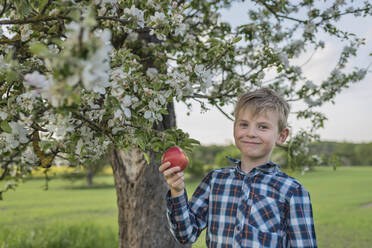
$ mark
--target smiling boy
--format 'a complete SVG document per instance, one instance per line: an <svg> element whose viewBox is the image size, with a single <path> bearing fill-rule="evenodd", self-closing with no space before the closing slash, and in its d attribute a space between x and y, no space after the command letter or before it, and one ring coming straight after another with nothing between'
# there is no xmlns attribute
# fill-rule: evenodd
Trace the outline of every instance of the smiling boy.
<svg viewBox="0 0 372 248"><path fill-rule="evenodd" d="M183 172L179 172L179 167L168 168L170 163L162 164L159 168L170 187L167 197L167 213L171 231L178 241L182 243L194 243L202 230L207 227L206 238L207 247L252 247L256 248L299 247L317 247L309 192L295 179L280 171L277 164L270 161L270 157L275 145L283 145L288 135L287 120L289 112L289 104L271 89L263 88L255 91L246 93L240 96L235 108L234 135L235 143L241 154L241 160L230 159L235 166L218 169L210 172L202 181L189 201L185 190Z"/></svg>

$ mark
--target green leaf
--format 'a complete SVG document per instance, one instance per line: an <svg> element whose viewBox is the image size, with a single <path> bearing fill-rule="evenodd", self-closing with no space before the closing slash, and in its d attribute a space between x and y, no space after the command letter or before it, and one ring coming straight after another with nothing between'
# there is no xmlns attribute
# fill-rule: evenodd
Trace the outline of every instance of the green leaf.
<svg viewBox="0 0 372 248"><path fill-rule="evenodd" d="M147 163L150 164L150 159L149 155L145 152L143 152L144 157Z"/></svg>
<svg viewBox="0 0 372 248"><path fill-rule="evenodd" d="M190 144L195 144L200 145L200 142L198 140L190 138L191 139L187 139L187 143Z"/></svg>
<svg viewBox="0 0 372 248"><path fill-rule="evenodd" d="M232 41L232 43L236 43L240 41L242 38L241 36L237 36L239 37L235 37Z"/></svg>
<svg viewBox="0 0 372 248"><path fill-rule="evenodd" d="M162 109L158 112L165 115L168 115L169 114L167 110L166 109Z"/></svg>
<svg viewBox="0 0 372 248"><path fill-rule="evenodd" d="M30 5L29 5L28 1L20 0L15 0L14 3L16 8L16 12L18 13L22 16L26 16L30 14L32 10Z"/></svg>
<svg viewBox="0 0 372 248"><path fill-rule="evenodd" d="M68 15L68 17L69 17L75 21L78 22L80 18L81 14L79 10L78 9L74 9L70 11Z"/></svg>
<svg viewBox="0 0 372 248"><path fill-rule="evenodd" d="M48 2L48 0L40 0L39 7L39 11L41 12L44 8Z"/></svg>
<svg viewBox="0 0 372 248"><path fill-rule="evenodd" d="M136 144L139 146L141 150L145 150L145 144L141 141L140 141Z"/></svg>
<svg viewBox="0 0 372 248"><path fill-rule="evenodd" d="M35 54L38 55L43 56L48 54L49 52L49 51L46 45L43 44L39 42L35 42L30 45L30 51Z"/></svg>
<svg viewBox="0 0 372 248"><path fill-rule="evenodd" d="M7 81L10 82L15 82L18 78L18 73L15 71L9 71L6 73L7 79Z"/></svg>
<svg viewBox="0 0 372 248"><path fill-rule="evenodd" d="M12 133L12 129L11 128L6 120L3 120L0 124L1 129L4 131L8 133Z"/></svg>

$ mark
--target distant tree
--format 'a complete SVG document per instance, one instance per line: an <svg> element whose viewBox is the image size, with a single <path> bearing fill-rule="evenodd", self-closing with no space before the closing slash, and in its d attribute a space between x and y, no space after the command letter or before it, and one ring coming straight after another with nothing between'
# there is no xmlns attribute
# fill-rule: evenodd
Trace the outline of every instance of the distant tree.
<svg viewBox="0 0 372 248"><path fill-rule="evenodd" d="M216 156L222 152L226 149L226 146L212 145L205 146L199 145L194 147L192 151L189 155L191 159L190 161L190 165L187 170L187 173L189 173L195 176L202 176L213 168L215 161Z"/></svg>
<svg viewBox="0 0 372 248"><path fill-rule="evenodd" d="M231 119L230 113L224 113L221 107L235 102L237 96L243 92L265 86L272 88L282 94L292 103L304 102L306 107L296 113L297 118L310 120L312 127L293 136L288 147L291 167L307 165L309 153L304 147L322 126L326 117L317 111L318 106L333 100L337 94L350 85L363 79L367 71L364 67L345 70L350 58L354 56L364 40L337 26L337 22L346 15L371 16L371 5L368 1L360 2L332 1L319 7L317 1L270 1L254 0L244 23L233 30L230 24L221 21L219 11L234 2L225 0L182 0L178 1L158 0L2 0L0 4L0 141L0 180L8 180L7 188L38 166L48 168L60 160L66 163L90 163L108 152L113 170L117 195L120 247L179 247L168 231L163 198L167 187L157 168L159 164L158 153L175 143L189 150L196 142L176 126L173 101L180 101L190 106L192 102L200 103L202 108L215 107ZM347 43L330 74L323 82L313 82L307 79L294 61L307 50L321 50L326 44L318 38L321 31L325 34Z"/></svg>
<svg viewBox="0 0 372 248"><path fill-rule="evenodd" d="M89 164L78 166L76 166L76 171L72 172L67 172L63 174L62 178L67 179L73 181L84 179L86 179L86 182L89 188L93 186L93 180L95 176L103 171L105 167L109 165L108 157L105 153L100 159L93 161Z"/></svg>
<svg viewBox="0 0 372 248"><path fill-rule="evenodd" d="M227 160L225 159L228 157L236 159L239 159L240 157L240 152L237 148L236 146L232 145L228 146L226 146L224 150L221 152L215 157L213 167L210 169L220 168L228 166L232 166L232 164L229 164Z"/></svg>
<svg viewBox="0 0 372 248"><path fill-rule="evenodd" d="M358 144L356 145L354 150L355 152L355 157L358 158L357 165L372 165L372 143L361 143L363 144Z"/></svg>

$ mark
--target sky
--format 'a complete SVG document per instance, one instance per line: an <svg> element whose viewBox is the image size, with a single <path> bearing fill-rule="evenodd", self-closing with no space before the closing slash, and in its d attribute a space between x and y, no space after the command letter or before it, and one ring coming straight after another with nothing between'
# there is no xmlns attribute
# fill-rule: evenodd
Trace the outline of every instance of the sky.
<svg viewBox="0 0 372 248"><path fill-rule="evenodd" d="M359 143L360 142L372 142L372 72L371 69L363 81L359 82L344 90L335 98L335 104L326 104L318 109L326 115L328 119L325 123L325 127L319 131L321 140ZM193 105L192 111L187 115L187 107L182 103L176 103L175 106L177 118L177 126L205 145L214 144L224 145L233 143L233 122L229 120L221 113L216 109L212 109L205 113L201 113L199 106L197 104ZM318 81L325 78L336 64L337 57L343 46L341 46L334 40L326 38L325 40L325 49L321 50L314 55L309 63L303 67L303 71L311 80ZM366 18L356 18L352 16L344 19L339 23L343 28L356 34L366 39L366 45L358 52L358 56L350 62L351 66L366 67L372 63L372 56L368 56L372 51L372 17ZM222 12L222 19L231 23L233 26L243 22L249 6L245 3L235 4L229 9ZM303 121L299 121L290 116L289 123L293 133L300 129L306 127L307 123ZM227 112L232 112L234 106L230 106L223 109ZM308 56L304 55L300 60L306 61Z"/></svg>

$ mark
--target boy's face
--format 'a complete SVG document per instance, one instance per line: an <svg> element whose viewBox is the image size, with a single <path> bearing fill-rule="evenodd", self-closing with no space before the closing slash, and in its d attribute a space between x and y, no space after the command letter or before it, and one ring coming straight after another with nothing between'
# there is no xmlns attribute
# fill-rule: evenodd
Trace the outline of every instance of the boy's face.
<svg viewBox="0 0 372 248"><path fill-rule="evenodd" d="M254 112L248 107L240 111L234 124L234 137L236 145L242 154L242 160L249 162L254 162L263 164L268 162L270 158L272 150L273 150L276 144L280 145L284 143L289 131L287 128L279 133L278 122L279 116L277 112L269 110L254 115Z"/></svg>

